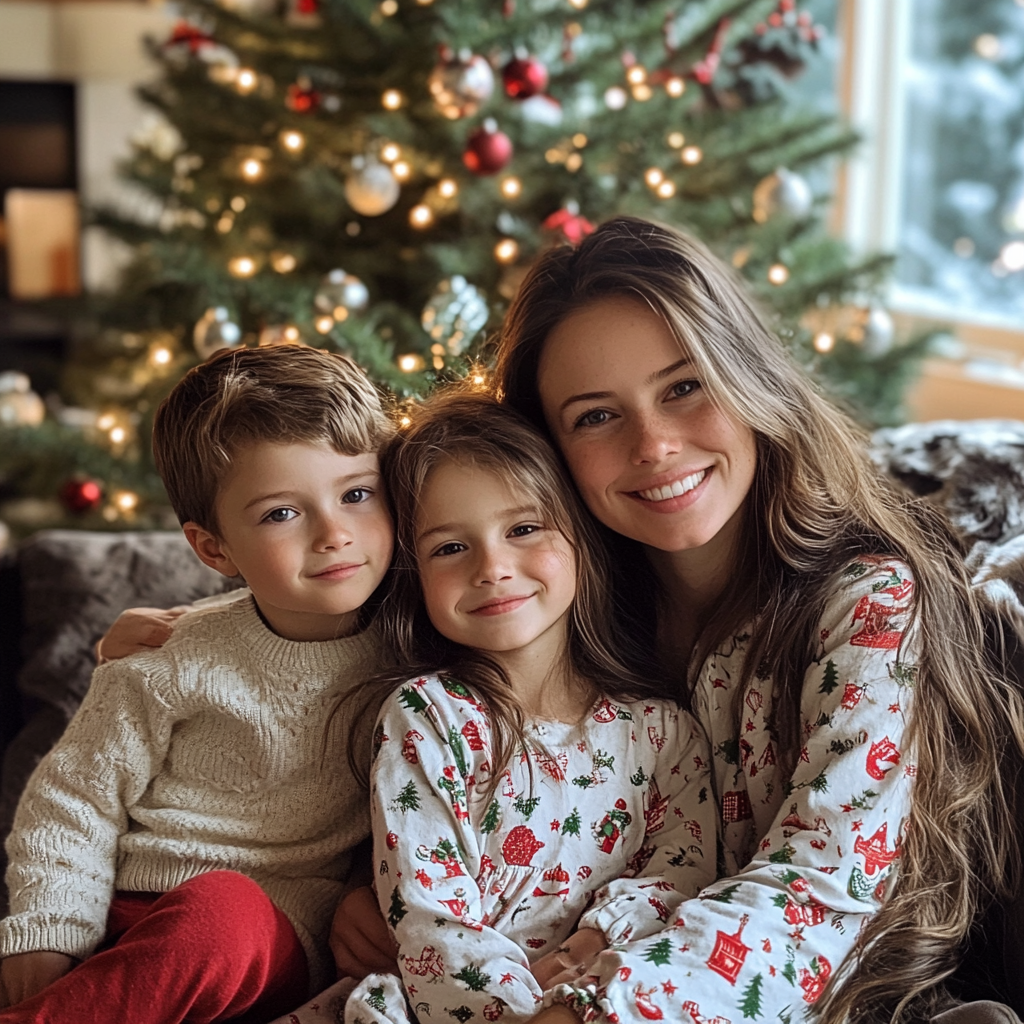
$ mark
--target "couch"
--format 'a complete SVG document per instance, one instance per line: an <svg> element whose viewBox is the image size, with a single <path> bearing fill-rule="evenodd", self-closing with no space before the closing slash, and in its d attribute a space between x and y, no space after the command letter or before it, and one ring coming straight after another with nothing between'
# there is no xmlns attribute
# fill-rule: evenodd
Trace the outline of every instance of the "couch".
<svg viewBox="0 0 1024 1024"><path fill-rule="evenodd" d="M0 780L0 838L7 835L21 788L36 763L58 738L87 689L93 663L92 646L124 608L141 605L171 607L238 586L201 564L178 532L92 533L77 531L43 531L26 541L0 559L0 615L5 627L0 637L0 744L4 750ZM883 430L874 434L872 452L877 464L912 492L940 506L966 542L973 579L992 607L994 639L1005 644L1012 669L1024 685L1024 421L942 421ZM1001 936L1007 921L992 918L982 925L973 953L973 964L963 980L963 996L1003 995L1021 1011L1024 1007L1024 954L1009 964L1003 978ZM1010 944L1014 956L1024 948L1024 901L1020 913L1009 913L1009 923L1022 922L1020 940Z"/></svg>

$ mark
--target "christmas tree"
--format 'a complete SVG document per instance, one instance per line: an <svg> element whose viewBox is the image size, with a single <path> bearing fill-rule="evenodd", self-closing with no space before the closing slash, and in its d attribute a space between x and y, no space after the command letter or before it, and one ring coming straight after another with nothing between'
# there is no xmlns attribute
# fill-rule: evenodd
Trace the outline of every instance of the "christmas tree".
<svg viewBox="0 0 1024 1024"><path fill-rule="evenodd" d="M893 345L892 324L876 298L888 261L883 255L857 260L822 227L828 203L828 161L856 142L834 114L797 99L793 84L821 46L833 0L511 0L181 0L182 19L168 38L149 44L159 75L140 95L163 115L161 125L135 141L123 174L138 202L93 212L94 220L134 252L115 293L90 301L91 322L66 379L62 407L49 416L9 416L0 468L9 494L62 497L65 515L86 526L172 525L146 444L155 405L188 367L223 346L302 343L347 352L403 401L428 390L438 379L470 373L486 381L488 339L535 254L550 244L578 241L610 214L633 213L680 225L699 236L747 277L797 358L870 424L898 420L900 396L923 342ZM31 403L22 379L0 399Z"/></svg>

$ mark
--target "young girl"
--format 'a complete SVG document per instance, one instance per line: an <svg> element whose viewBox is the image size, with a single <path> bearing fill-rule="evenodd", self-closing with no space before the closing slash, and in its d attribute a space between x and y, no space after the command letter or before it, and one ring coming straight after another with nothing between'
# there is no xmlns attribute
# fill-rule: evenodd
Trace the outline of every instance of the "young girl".
<svg viewBox="0 0 1024 1024"><path fill-rule="evenodd" d="M385 459L387 487L397 522L398 550L394 588L382 611L385 632L405 668L390 675L373 740L371 799L378 900L398 942L401 979L381 973L366 978L347 1002L346 1021L407 1021L406 999L419 1020L525 1020L537 1010L544 988L580 955L659 931L682 900L693 898L716 876L716 829L705 739L690 715L659 696L655 680L636 671L649 658L616 628L610 605L602 546L547 443L516 414L485 395L455 392L430 399ZM330 992L287 1020L333 1019ZM366 688L381 703L380 679Z"/></svg>

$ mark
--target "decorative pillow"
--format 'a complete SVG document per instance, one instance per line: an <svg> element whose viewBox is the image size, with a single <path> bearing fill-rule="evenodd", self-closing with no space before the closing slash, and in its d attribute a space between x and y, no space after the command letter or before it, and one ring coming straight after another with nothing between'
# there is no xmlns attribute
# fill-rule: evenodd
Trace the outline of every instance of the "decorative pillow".
<svg viewBox="0 0 1024 1024"><path fill-rule="evenodd" d="M16 684L23 705L24 725L5 750L0 781L0 841L7 835L22 788L37 763L59 738L88 688L94 663L93 646L122 611L133 606L171 607L235 588L243 581L227 579L199 561L180 532L102 533L66 530L40 532L22 544L16 554L21 582L22 661Z"/></svg>

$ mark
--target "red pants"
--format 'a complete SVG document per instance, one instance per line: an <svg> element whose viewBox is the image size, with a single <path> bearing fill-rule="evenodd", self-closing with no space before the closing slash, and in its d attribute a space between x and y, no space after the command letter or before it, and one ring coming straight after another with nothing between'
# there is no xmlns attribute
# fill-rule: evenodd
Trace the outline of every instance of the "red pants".
<svg viewBox="0 0 1024 1024"><path fill-rule="evenodd" d="M118 892L109 912L106 940L100 951L32 998L0 1012L1 1024L202 1024L226 1020L262 1024L287 1012L306 1000L308 981L307 959L291 924L254 881L234 872L218 871L198 876L163 894Z"/></svg>

